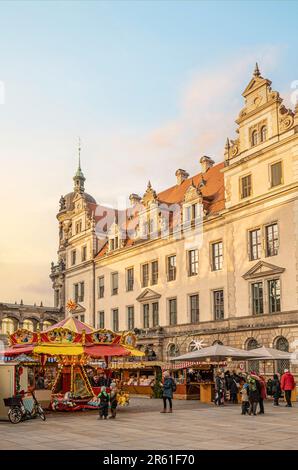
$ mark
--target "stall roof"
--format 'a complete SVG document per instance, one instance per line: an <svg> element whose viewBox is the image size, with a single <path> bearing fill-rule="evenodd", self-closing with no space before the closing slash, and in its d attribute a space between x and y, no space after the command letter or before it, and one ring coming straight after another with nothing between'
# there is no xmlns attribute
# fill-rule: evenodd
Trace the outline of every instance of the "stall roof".
<svg viewBox="0 0 298 470"><path fill-rule="evenodd" d="M205 360L216 361L218 362L229 358L232 360L246 360L250 358L253 359L257 359L262 357L262 354L254 352L217 344L212 346L204 348L194 351L188 353L171 359L171 361L190 361Z"/></svg>

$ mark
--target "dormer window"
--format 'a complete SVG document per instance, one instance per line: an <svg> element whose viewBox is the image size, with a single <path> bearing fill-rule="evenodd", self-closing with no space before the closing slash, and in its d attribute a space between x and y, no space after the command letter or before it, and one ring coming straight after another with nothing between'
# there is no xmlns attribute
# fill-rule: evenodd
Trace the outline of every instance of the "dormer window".
<svg viewBox="0 0 298 470"><path fill-rule="evenodd" d="M261 140L261 142L265 142L267 139L267 128L264 124L264 126L262 126L260 134Z"/></svg>
<svg viewBox="0 0 298 470"><path fill-rule="evenodd" d="M119 237L117 236L113 238L110 238L109 242L109 246L111 252L112 251L116 249L118 249L119 245Z"/></svg>
<svg viewBox="0 0 298 470"><path fill-rule="evenodd" d="M258 135L256 130L255 130L252 132L251 141L252 146L256 146L258 142Z"/></svg>
<svg viewBox="0 0 298 470"><path fill-rule="evenodd" d="M187 223L196 220L199 215L199 212L198 203L197 203L186 206L184 209L184 223Z"/></svg>

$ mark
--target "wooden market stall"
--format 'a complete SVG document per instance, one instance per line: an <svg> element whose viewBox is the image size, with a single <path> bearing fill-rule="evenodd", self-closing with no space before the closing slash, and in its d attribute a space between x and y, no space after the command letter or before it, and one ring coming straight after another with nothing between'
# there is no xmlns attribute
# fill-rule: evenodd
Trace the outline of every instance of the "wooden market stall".
<svg viewBox="0 0 298 470"><path fill-rule="evenodd" d="M204 403L211 403L214 399L214 370L217 364L198 362L185 362L183 363L171 364L163 367L169 370L176 383L176 391L174 394L174 398L178 399L195 400L199 400Z"/></svg>
<svg viewBox="0 0 298 470"><path fill-rule="evenodd" d="M162 371L163 363L158 361L123 361L125 362L115 361L110 364L112 370L116 373L123 384L124 389L131 395L137 395L153 397L154 393L154 385L157 380L161 381L162 377Z"/></svg>

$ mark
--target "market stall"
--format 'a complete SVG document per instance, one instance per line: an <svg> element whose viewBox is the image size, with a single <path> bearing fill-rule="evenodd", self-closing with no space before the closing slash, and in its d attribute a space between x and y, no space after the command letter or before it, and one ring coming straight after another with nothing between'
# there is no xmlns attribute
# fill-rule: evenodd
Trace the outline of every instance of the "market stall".
<svg viewBox="0 0 298 470"><path fill-rule="evenodd" d="M173 363L178 363L184 361L188 361L189 365L200 361L214 365L213 371L222 366L222 362L225 361L229 362L252 359L257 359L261 357L259 353L216 344L212 346L199 349L171 359ZM212 380L201 381L198 387L200 402L209 403L214 400L215 390L214 373ZM211 378L211 371L210 376Z"/></svg>
<svg viewBox="0 0 298 470"><path fill-rule="evenodd" d="M153 397L154 395L154 386L157 380L161 381L161 370L164 363L157 361L142 361L132 362L124 361L125 362L116 361L111 363L111 368L115 373L115 374L120 380L123 385L123 388L131 395L139 395Z"/></svg>

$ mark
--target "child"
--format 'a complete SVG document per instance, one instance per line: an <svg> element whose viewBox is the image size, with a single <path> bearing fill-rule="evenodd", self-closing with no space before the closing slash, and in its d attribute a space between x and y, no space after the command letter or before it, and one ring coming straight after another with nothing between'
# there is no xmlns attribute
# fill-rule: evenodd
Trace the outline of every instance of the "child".
<svg viewBox="0 0 298 470"><path fill-rule="evenodd" d="M110 398L111 414L110 419L115 419L116 417L117 401L117 387L115 382L112 382L110 386Z"/></svg>
<svg viewBox="0 0 298 470"><path fill-rule="evenodd" d="M242 406L242 413L240 414L244 415L248 414L249 410L249 400L248 395L249 385L246 381L243 385L243 387L240 392L241 396Z"/></svg>
<svg viewBox="0 0 298 470"><path fill-rule="evenodd" d="M102 419L104 416L104 419L107 419L108 413L109 402L110 398L109 395L106 391L106 387L104 386L101 387L101 391L98 396L98 397L100 401L99 412L99 419Z"/></svg>

